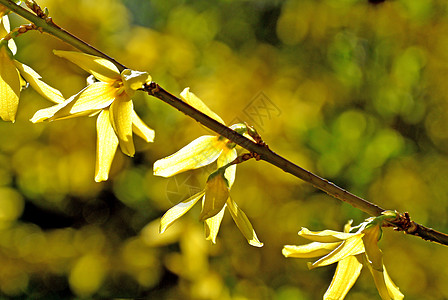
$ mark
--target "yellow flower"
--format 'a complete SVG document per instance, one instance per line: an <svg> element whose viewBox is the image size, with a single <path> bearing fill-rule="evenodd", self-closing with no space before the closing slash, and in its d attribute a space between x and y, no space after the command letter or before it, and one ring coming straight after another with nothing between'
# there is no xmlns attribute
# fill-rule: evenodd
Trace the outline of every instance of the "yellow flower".
<svg viewBox="0 0 448 300"><path fill-rule="evenodd" d="M215 244L220 225L222 221L226 207L228 208L231 215L236 224L250 245L262 248L263 244L259 240L250 222L244 212L239 208L234 200L230 196L229 190L230 190L229 184L224 174L225 168L220 168L209 176L205 190L198 193L174 206L165 213L161 219L160 228L160 233L162 233L179 218L185 214L189 210L202 198L202 209L199 220L204 221L206 235L206 239L211 241Z"/></svg>
<svg viewBox="0 0 448 300"><path fill-rule="evenodd" d="M217 161L217 169L234 160L237 156L234 143L225 138L218 136L205 135L198 138L187 145L175 153L165 158L158 160L154 163L154 175L168 177L188 170L195 169L205 166ZM189 88L185 88L180 95L182 100L186 102L200 111L221 123L226 124L218 115L212 111L194 94L189 91ZM236 164L227 168L225 176L229 182L229 186L232 186L235 178L236 168ZM243 124L236 124L229 127L235 130L241 130Z"/></svg>
<svg viewBox="0 0 448 300"><path fill-rule="evenodd" d="M330 230L326 230L318 232L312 232L305 228L300 231L299 235L314 242L309 244L297 246L289 245L285 245L282 252L285 257L310 258L323 256L313 263L307 263L310 269L317 267L338 263L334 277L329 287L324 295L323 299L344 299L347 293L357 280L363 266L367 266L372 274L377 288L382 299L403 299L404 296L390 278L383 263L382 253L377 244L381 236L381 225L385 217L392 217L392 214L368 219L360 225L356 233L350 233L351 228L350 223L346 225L344 232L339 232Z"/></svg>
<svg viewBox="0 0 448 300"><path fill-rule="evenodd" d="M5 121L9 121L14 122L18 106L20 93L27 81L33 88L33 89L44 97L55 103L61 103L64 99L61 93L57 90L48 85L41 80L41 76L28 66L13 59L12 56L16 54L17 49L14 42L11 38L7 43L4 41L0 42L0 117ZM9 21L7 16L3 16L0 20L0 37L3 37L9 33L10 29Z"/></svg>
<svg viewBox="0 0 448 300"><path fill-rule="evenodd" d="M206 234L206 239L216 243L216 239L226 206L229 210L232 217L242 233L251 245L259 247L264 245L259 241L251 224L247 217L230 196L229 192L235 180L236 164L223 168L228 164L234 160L237 156L236 145L227 139L220 136L213 136L207 135L200 137L170 156L159 160L154 163L154 174L160 176L167 177L172 176L181 172L202 167L217 161L217 166L218 170L211 174L208 179L205 190L200 192L181 202L166 212L161 221L160 232L162 233L175 221L183 215L202 198L202 209L199 220L204 221ZM223 124L225 123L217 114L212 111L195 95L186 88L181 94L181 99L200 111ZM247 127L242 124L236 124L229 127L235 130L246 135Z"/></svg>
<svg viewBox="0 0 448 300"><path fill-rule="evenodd" d="M133 132L141 137L147 142L152 142L154 138L154 131L147 126L137 115L134 110L131 98L137 89L141 88L143 84L151 80L150 75L145 72L140 72L127 69L120 73L116 66L106 59L78 52L64 51L53 51L57 55L67 59L76 64L100 81L92 83L78 93L61 103L51 107L37 111L31 120L34 123L46 120L50 121L81 116L93 116L98 115L97 122L97 154L95 176L95 181L100 182L108 179L109 170L117 148L120 144L121 151L132 158L135 152L132 134Z"/></svg>

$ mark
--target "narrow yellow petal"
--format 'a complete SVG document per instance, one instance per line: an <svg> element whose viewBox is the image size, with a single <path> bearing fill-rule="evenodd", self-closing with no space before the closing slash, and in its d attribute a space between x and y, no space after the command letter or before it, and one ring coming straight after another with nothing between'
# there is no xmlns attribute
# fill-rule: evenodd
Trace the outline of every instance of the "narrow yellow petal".
<svg viewBox="0 0 448 300"><path fill-rule="evenodd" d="M86 87L77 94L73 96L74 100L71 104L67 106L67 111L62 114L78 114L86 112L90 112L108 107L115 100L116 96L116 89L109 84L101 82L96 82Z"/></svg>
<svg viewBox="0 0 448 300"><path fill-rule="evenodd" d="M344 299L348 292L354 284L359 276L363 266L356 256L348 256L348 257L340 261L339 262L336 269L335 274L329 287L323 297L324 300L335 300Z"/></svg>
<svg viewBox="0 0 448 300"><path fill-rule="evenodd" d="M32 123L36 123L48 120L53 117L56 113L68 104L68 103L70 99L65 102L37 111L34 115L30 120Z"/></svg>
<svg viewBox="0 0 448 300"><path fill-rule="evenodd" d="M6 51L5 47L0 47L0 117L5 121L10 121L14 123L19 101L20 89L20 81L18 72L13 62Z"/></svg>
<svg viewBox="0 0 448 300"><path fill-rule="evenodd" d="M310 240L318 242L337 242L345 240L354 236L356 234L354 233L347 233L330 230L326 230L314 232L311 231L306 228L302 228L300 232L298 234L303 237Z"/></svg>
<svg viewBox="0 0 448 300"><path fill-rule="evenodd" d="M230 195L229 189L227 181L224 177L223 172L212 173L207 181L205 192L204 200L202 206L202 210L199 219L203 221L216 215L221 211Z"/></svg>
<svg viewBox="0 0 448 300"><path fill-rule="evenodd" d="M364 234L363 241L367 257L372 267L378 271L382 271L383 261L383 255L381 251L378 246L378 240L381 234L381 223L373 226L369 226L365 229L363 231Z"/></svg>
<svg viewBox="0 0 448 300"><path fill-rule="evenodd" d="M212 163L218 158L225 146L222 142L218 141L218 137L214 136L201 136L175 153L165 158L158 160L154 163L154 175L168 177L184 171L199 168Z"/></svg>
<svg viewBox="0 0 448 300"><path fill-rule="evenodd" d="M392 299L390 295L387 287L385 282L384 273L383 271L379 271L375 269L374 270L370 264L371 263L366 263L366 264L371 272L372 275L377 289L379 293L381 298L384 300L388 300Z"/></svg>
<svg viewBox="0 0 448 300"><path fill-rule="evenodd" d="M310 258L319 257L326 255L338 247L342 242L330 243L325 243L313 242L311 243L297 246L293 245L285 245L282 250L282 254L286 257L306 258Z"/></svg>
<svg viewBox="0 0 448 300"><path fill-rule="evenodd" d="M237 158L237 153L236 149L229 149L225 146L224 149L220 156L218 157L217 164L217 168L219 168L231 162ZM228 180L229 188L231 188L235 180L236 170L236 165L232 165L226 169L224 176Z"/></svg>
<svg viewBox="0 0 448 300"><path fill-rule="evenodd" d="M344 241L332 252L313 263L309 265L310 269L317 267L329 265L339 261L349 256L357 255L364 252L364 246L362 240L363 234L360 233Z"/></svg>
<svg viewBox="0 0 448 300"><path fill-rule="evenodd" d="M117 80L121 80L120 74L118 68L111 62L105 59L95 56L79 52L69 51L53 50L54 54L58 56L66 59L77 65L86 71L93 75L99 80L105 82L111 82Z"/></svg>
<svg viewBox="0 0 448 300"><path fill-rule="evenodd" d="M98 182L107 180L112 162L115 155L116 150L118 146L118 139L110 122L109 110L105 108L99 115L97 119L97 153L95 173L95 181Z"/></svg>
<svg viewBox="0 0 448 300"><path fill-rule="evenodd" d="M107 107L115 100L113 91L108 84L98 82L88 86L79 92L63 102L48 108L39 110L32 118L31 121L35 123L47 120L58 120L71 118L81 116L92 116L98 113L102 109Z"/></svg>
<svg viewBox="0 0 448 300"><path fill-rule="evenodd" d="M132 114L132 128L134 133L135 133L142 138L147 142L153 142L154 140L155 135L155 131L147 126L139 117L133 109Z"/></svg>
<svg viewBox="0 0 448 300"><path fill-rule="evenodd" d="M16 67L20 72L20 73L25 79L33 88L34 90L47 99L55 103L61 103L65 100L63 96L60 91L50 86L41 80L41 76L30 67L17 61L14 61Z"/></svg>
<svg viewBox="0 0 448 300"><path fill-rule="evenodd" d="M383 270L386 286L389 292L389 294L393 300L400 300L404 298L404 296L399 289L394 283L387 272L385 267L383 264Z"/></svg>
<svg viewBox="0 0 448 300"><path fill-rule="evenodd" d="M170 209L162 216L160 223L160 233L161 233L165 232L167 228L173 224L176 220L182 216L195 205L200 198L204 195L204 191L202 191L181 202Z"/></svg>
<svg viewBox="0 0 448 300"><path fill-rule="evenodd" d="M259 240L249 220L245 214L229 196L227 203L227 206L231 215L241 232L248 241L249 244L256 247L261 247L264 245Z"/></svg>
<svg viewBox="0 0 448 300"><path fill-rule="evenodd" d="M133 108L133 104L132 100L127 101L123 101L121 97L118 97L112 104L110 109L111 113L111 120L116 133L119 139L119 144L122 151L125 154L132 157L135 153L135 150L132 135L132 126L133 122L132 118Z"/></svg>
<svg viewBox="0 0 448 300"><path fill-rule="evenodd" d="M10 24L8 16L0 14L1 18L0 19L1 26L0 27L0 38L3 37L10 32ZM10 39L8 42L8 47L11 51L13 55L15 55L17 51L17 47L13 39Z"/></svg>
<svg viewBox="0 0 448 300"><path fill-rule="evenodd" d="M14 54L12 55L16 55L17 51L17 47L13 39L10 39L8 42L8 47L11 51Z"/></svg>
<svg viewBox="0 0 448 300"><path fill-rule="evenodd" d="M2 37L9 33L10 31L10 24L9 19L7 15L0 14L1 18L0 19L0 25L1 23L0 29L0 33Z"/></svg>
<svg viewBox="0 0 448 300"><path fill-rule="evenodd" d="M10 32L10 24L9 19L7 15L0 14L1 18L0 19L0 33L2 38L7 34Z"/></svg>
<svg viewBox="0 0 448 300"><path fill-rule="evenodd" d="M222 221L224 214L226 206L225 204L224 206L219 213L212 217L205 220L204 223L205 228L206 240L211 240L213 244L216 244L216 238L219 231L220 225Z"/></svg>
<svg viewBox="0 0 448 300"><path fill-rule="evenodd" d="M225 124L223 120L215 113L201 100L193 93L189 91L189 88L185 88L181 93L180 95L182 100L198 110L219 122L223 124Z"/></svg>

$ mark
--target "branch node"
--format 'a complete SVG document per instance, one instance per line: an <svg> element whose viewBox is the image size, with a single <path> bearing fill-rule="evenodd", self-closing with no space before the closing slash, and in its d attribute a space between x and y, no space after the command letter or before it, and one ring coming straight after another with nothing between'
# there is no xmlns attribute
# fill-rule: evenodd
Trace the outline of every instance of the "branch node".
<svg viewBox="0 0 448 300"><path fill-rule="evenodd" d="M156 82L152 81L149 83L145 83L143 87L143 88L149 95L154 96L155 96L156 93L159 92L160 89L158 84Z"/></svg>

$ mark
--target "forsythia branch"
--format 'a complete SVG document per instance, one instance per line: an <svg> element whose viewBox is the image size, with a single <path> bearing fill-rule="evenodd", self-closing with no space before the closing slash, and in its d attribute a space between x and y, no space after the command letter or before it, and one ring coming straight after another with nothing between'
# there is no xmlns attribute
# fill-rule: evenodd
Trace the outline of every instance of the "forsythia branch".
<svg viewBox="0 0 448 300"><path fill-rule="evenodd" d="M309 183L330 195L355 207L372 216L379 216L386 210L368 201L349 192L327 180L316 175L302 168L270 150L264 142L255 142L224 125L191 106L162 88L155 81L144 85L142 89L150 95L156 97L194 119L213 131L255 154L257 158L265 161L279 168L288 173ZM32 13L10 0L0 0L0 4L6 6L12 11L33 23L38 29L60 39L87 54L95 55L106 59L114 63L121 72L127 67L63 29L54 23L52 19L43 14L36 15ZM393 226L398 230L421 238L425 240L436 242L444 245L448 245L448 235L416 223L412 221L407 213L402 214L398 214L396 219L387 221L387 226Z"/></svg>

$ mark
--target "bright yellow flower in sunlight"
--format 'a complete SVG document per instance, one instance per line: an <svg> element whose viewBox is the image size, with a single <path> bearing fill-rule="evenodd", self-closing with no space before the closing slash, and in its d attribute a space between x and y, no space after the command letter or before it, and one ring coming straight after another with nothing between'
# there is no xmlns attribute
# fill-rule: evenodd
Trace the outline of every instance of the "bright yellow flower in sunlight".
<svg viewBox="0 0 448 300"><path fill-rule="evenodd" d="M64 99L61 93L57 90L48 85L41 80L41 76L28 66L17 61L12 58L15 54L17 50L16 46L13 40L11 39L7 42L0 42L0 117L5 121L9 121L14 122L16 116L19 100L20 93L23 87L26 86L27 81L33 89L44 97L55 103L61 103ZM10 29L9 21L7 16L3 16L0 20L0 37L3 37L9 33Z"/></svg>
<svg viewBox="0 0 448 300"><path fill-rule="evenodd" d="M307 263L310 269L317 267L338 263L334 277L329 287L324 295L323 299L344 299L346 295L356 281L360 273L363 266L367 266L373 276L374 281L377 288L382 299L403 299L404 297L397 286L394 284L389 276L383 263L382 253L377 244L381 236L381 226L385 216L379 216L381 217L368 219L360 225L356 233L350 233L351 229L351 222L346 225L344 232L340 232L329 230L314 232L304 228L299 232L299 235L314 242L309 244L297 246L289 245L285 245L282 252L285 257L310 258L323 256L313 263Z"/></svg>
<svg viewBox="0 0 448 300"><path fill-rule="evenodd" d="M249 220L244 212L239 208L234 200L230 196L230 188L229 183L225 176L225 172L224 168L220 168L209 176L207 181L205 190L198 193L174 206L165 213L161 219L160 228L160 233L165 232L167 228L188 211L202 198L202 209L199 220L204 221L206 235L206 239L211 241L215 244L220 225L222 221L226 207L228 208L231 215L236 224L250 245L262 248L263 244L259 240Z"/></svg>
<svg viewBox="0 0 448 300"><path fill-rule="evenodd" d="M205 221L206 239L216 243L216 238L224 213L226 207L228 208L234 220L241 231L251 245L259 247L263 245L258 239L248 218L229 195L229 191L235 181L236 165L232 165L226 168L221 168L237 158L236 145L227 139L220 136L205 135L198 138L175 153L165 158L158 160L154 163L154 175L166 177L172 176L181 172L202 167L217 161L217 166L218 170L211 174L207 182L205 190L194 195L188 199L181 202L169 210L165 214L162 218L160 230L162 234L172 223L183 215L202 198L202 211L200 217L201 221ZM208 108L196 95L191 93L187 87L181 94L181 99L205 114L223 124L225 123L219 116ZM245 125L241 124L236 124L229 127L243 134L246 129Z"/></svg>
<svg viewBox="0 0 448 300"><path fill-rule="evenodd" d="M137 89L141 88L143 84L151 80L150 75L145 72L140 72L127 69L120 73L117 67L106 59L78 52L66 51L53 51L56 55L68 59L94 76L100 82L94 82L62 103L37 111L31 120L34 123L47 120L51 121L81 116L91 116L98 115L97 122L97 153L95 175L95 181L100 182L108 179L109 170L117 148L120 144L121 151L127 155L132 157L135 153L134 145L132 136L133 132L148 142L153 142L154 136L154 130L150 129L137 115L134 110L131 98Z"/></svg>
<svg viewBox="0 0 448 300"><path fill-rule="evenodd" d="M205 135L198 138L175 153L165 158L158 160L154 163L154 175L166 177L172 176L181 172L202 167L217 161L217 169L237 158L237 153L235 149L235 144L225 138L218 136ZM180 95L182 100L189 104L200 111L219 122L225 124L223 120L218 115L212 111L194 94L189 91L189 88L185 88ZM229 181L229 185L232 186L235 176L236 164L226 169L226 177ZM241 129L241 124L236 124L230 127L235 130Z"/></svg>

